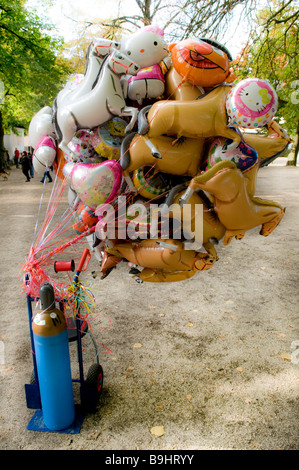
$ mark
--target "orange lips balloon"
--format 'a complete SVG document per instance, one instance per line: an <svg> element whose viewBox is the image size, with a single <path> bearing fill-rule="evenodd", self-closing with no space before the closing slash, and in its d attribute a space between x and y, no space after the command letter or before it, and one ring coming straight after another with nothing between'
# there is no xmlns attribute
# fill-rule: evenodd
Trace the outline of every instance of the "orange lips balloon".
<svg viewBox="0 0 299 470"><path fill-rule="evenodd" d="M207 42L201 39L195 40L187 39L175 44L169 44L168 49L171 53L172 62L175 69L179 74L182 77L193 85L205 87L212 87L223 82L231 82L235 79L235 75L229 67L230 57L223 46L217 47L214 41Z"/></svg>

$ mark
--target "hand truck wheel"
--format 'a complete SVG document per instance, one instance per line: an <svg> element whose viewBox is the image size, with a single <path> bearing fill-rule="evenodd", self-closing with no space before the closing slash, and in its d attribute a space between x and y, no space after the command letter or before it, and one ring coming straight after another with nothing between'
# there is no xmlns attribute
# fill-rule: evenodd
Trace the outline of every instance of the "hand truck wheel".
<svg viewBox="0 0 299 470"><path fill-rule="evenodd" d="M102 392L103 384L103 369L101 365L99 364L92 364L88 370L87 375L85 382L85 386L91 388L95 388L97 393L97 397L99 398Z"/></svg>
<svg viewBox="0 0 299 470"><path fill-rule="evenodd" d="M103 370L100 364L96 363L91 365L89 369L87 374L86 379L81 387L81 403L84 409L88 412L95 412L96 410L97 404L102 392L103 386Z"/></svg>

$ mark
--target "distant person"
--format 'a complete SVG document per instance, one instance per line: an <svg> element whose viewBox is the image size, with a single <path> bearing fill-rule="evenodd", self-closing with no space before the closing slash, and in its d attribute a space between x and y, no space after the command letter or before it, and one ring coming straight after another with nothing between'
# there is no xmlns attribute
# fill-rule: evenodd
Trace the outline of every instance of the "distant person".
<svg viewBox="0 0 299 470"><path fill-rule="evenodd" d="M18 167L19 169L19 158L20 154L18 149L16 148L15 147L14 156L14 161L17 169Z"/></svg>
<svg viewBox="0 0 299 470"><path fill-rule="evenodd" d="M5 158L8 166L10 165L10 158L9 153L6 148L4 151Z"/></svg>
<svg viewBox="0 0 299 470"><path fill-rule="evenodd" d="M33 178L34 178L34 172L33 161L33 157L32 153L29 152L28 155L31 166L30 167L30 177Z"/></svg>
<svg viewBox="0 0 299 470"><path fill-rule="evenodd" d="M52 170L53 170L53 166L52 168L51 166L49 170L48 167L46 171L45 171L42 179L41 182L44 183L45 179L48 178L48 182L50 183L52 182L52 178L50 173L50 169Z"/></svg>
<svg viewBox="0 0 299 470"><path fill-rule="evenodd" d="M25 150L22 154L20 162L22 167L22 171L25 176L26 176L26 181L24 182L30 182L30 177L29 175L31 164L30 160L26 151Z"/></svg>

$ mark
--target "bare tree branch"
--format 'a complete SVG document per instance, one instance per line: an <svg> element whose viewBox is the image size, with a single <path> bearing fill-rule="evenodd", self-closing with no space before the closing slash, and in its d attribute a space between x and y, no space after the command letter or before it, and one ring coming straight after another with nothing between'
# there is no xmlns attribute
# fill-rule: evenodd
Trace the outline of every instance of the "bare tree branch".
<svg viewBox="0 0 299 470"><path fill-rule="evenodd" d="M227 31L233 14L236 8L241 6L245 12L244 17L249 17L251 13L255 11L256 7L256 0L213 0L209 1L203 0L135 0L137 9L139 9L140 14L122 14L116 18L97 22L92 21L84 23L88 26L97 24L114 31L117 27L119 33L126 31L133 32L144 25L155 24L163 29L170 41L175 41L194 36L210 37L216 39ZM119 0L118 6L119 12L125 3L121 0Z"/></svg>

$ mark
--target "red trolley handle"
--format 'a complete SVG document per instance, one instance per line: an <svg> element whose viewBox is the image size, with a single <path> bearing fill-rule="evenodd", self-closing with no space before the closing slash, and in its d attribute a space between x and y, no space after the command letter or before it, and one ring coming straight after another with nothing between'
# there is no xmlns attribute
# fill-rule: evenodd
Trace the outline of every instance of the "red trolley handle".
<svg viewBox="0 0 299 470"><path fill-rule="evenodd" d="M85 271L88 265L89 261L91 257L89 249L85 248L79 262L78 266L76 270L76 275L80 275L78 274L82 271Z"/></svg>

